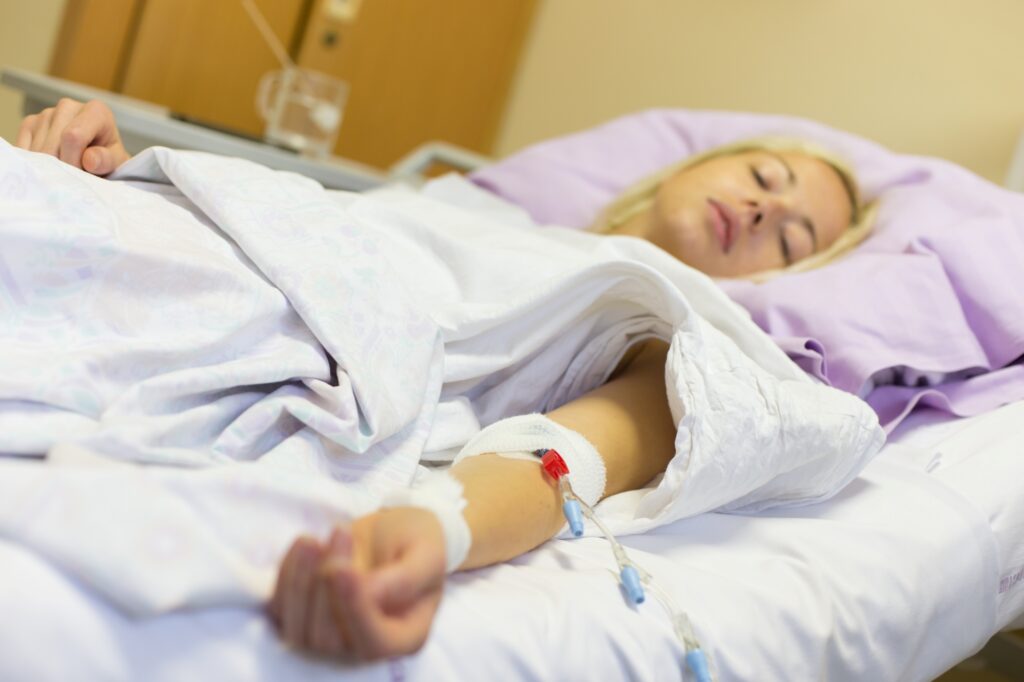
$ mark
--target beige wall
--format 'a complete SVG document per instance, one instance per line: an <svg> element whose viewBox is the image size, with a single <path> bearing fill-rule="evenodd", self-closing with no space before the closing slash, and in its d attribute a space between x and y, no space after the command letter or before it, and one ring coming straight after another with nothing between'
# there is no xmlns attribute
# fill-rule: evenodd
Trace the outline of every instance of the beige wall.
<svg viewBox="0 0 1024 682"><path fill-rule="evenodd" d="M502 155L537 140L586 127L626 112L657 105L787 113L805 116L870 137L896 150L947 157L1001 183L1024 121L1024 0L770 0L541 0L495 149ZM58 28L64 0L0 0L0 64L45 71ZM0 137L13 140L20 117L21 95L0 87Z"/></svg>
<svg viewBox="0 0 1024 682"><path fill-rule="evenodd" d="M0 66L11 66L45 72L48 67L52 45L58 31L65 0L0 0ZM22 95L0 85L0 137L13 143L21 118Z"/></svg>
<svg viewBox="0 0 1024 682"><path fill-rule="evenodd" d="M1020 0L771 0L543 0L528 42L495 151L504 154L545 137L576 130L629 111L656 106L728 109L802 115L872 138L896 150L946 157L1002 183L1013 148L1024 122L1024 3Z"/></svg>

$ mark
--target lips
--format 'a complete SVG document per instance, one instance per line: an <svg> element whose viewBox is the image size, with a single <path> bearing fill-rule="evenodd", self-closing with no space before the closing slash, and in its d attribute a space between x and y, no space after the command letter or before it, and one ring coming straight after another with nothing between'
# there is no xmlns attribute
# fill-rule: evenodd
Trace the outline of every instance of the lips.
<svg viewBox="0 0 1024 682"><path fill-rule="evenodd" d="M712 198L707 199L709 206L709 212L713 229L724 253L728 253L735 240L737 233L737 222L736 217L728 207Z"/></svg>

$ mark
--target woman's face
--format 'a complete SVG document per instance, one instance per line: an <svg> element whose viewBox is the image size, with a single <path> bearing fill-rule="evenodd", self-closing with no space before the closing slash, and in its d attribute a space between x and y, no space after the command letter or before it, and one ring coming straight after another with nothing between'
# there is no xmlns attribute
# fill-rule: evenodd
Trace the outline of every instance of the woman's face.
<svg viewBox="0 0 1024 682"><path fill-rule="evenodd" d="M639 228L643 236L694 268L716 277L737 277L782 267L828 248L849 225L852 213L850 198L838 173L824 161L798 152L776 152L759 150L716 157L684 169L662 183L650 211L637 217L645 223Z"/></svg>

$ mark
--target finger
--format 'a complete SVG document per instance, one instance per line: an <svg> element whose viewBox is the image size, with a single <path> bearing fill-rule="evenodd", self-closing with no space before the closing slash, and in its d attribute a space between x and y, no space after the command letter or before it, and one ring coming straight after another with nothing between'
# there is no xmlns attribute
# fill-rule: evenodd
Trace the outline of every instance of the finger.
<svg viewBox="0 0 1024 682"><path fill-rule="evenodd" d="M61 133L58 154L59 159L74 166L81 168L85 167L84 153L87 147L97 143L99 122L89 117L86 109L83 105L79 112L64 128Z"/></svg>
<svg viewBox="0 0 1024 682"><path fill-rule="evenodd" d="M342 526L336 526L332 531L328 539L327 546L326 559L331 560L339 560L346 559L350 561L353 559L353 551L354 539L349 528Z"/></svg>
<svg viewBox="0 0 1024 682"><path fill-rule="evenodd" d="M333 564L350 564L352 555L352 539L346 528L336 527L328 538L320 567L317 572L316 581L313 622L315 628L310 637L316 651L332 656L351 655L350 636L347 623L343 618L336 618L331 602L333 598L328 576L323 567Z"/></svg>
<svg viewBox="0 0 1024 682"><path fill-rule="evenodd" d="M344 630L349 653L359 660L371 660L379 656L371 645L371 637L367 637L365 581L360 581L361 574L350 565L334 561L330 561L325 564L323 571L330 593L330 602L334 619L341 624ZM358 594L361 589L363 594Z"/></svg>
<svg viewBox="0 0 1024 682"><path fill-rule="evenodd" d="M53 108L48 108L39 113L33 130L33 134L30 149L33 151L42 151L42 148L45 143L51 120L54 112Z"/></svg>
<svg viewBox="0 0 1024 682"><path fill-rule="evenodd" d="M58 157L62 139L66 129L80 111L83 105L77 101L62 97L55 108L41 151ZM80 162L80 157L75 159L74 165L78 166Z"/></svg>
<svg viewBox="0 0 1024 682"><path fill-rule="evenodd" d="M425 542L409 545L396 561L386 564L370 576L370 592L380 614L375 631L381 645L378 649L386 656L391 656L412 653L422 647L426 640L443 591L445 572L443 555L437 553L435 546Z"/></svg>
<svg viewBox="0 0 1024 682"><path fill-rule="evenodd" d="M281 563L275 588L274 594L269 605L269 610L274 617L279 630L283 633L283 612L288 590L297 560L296 542L292 544Z"/></svg>
<svg viewBox="0 0 1024 682"><path fill-rule="evenodd" d="M430 552L430 546L424 543L408 547L398 560L383 566L373 573L370 584L372 595L385 611L400 610L423 594L440 588L444 581L445 569L442 558Z"/></svg>
<svg viewBox="0 0 1024 682"><path fill-rule="evenodd" d="M386 614L378 603L373 600L366 575L352 572L332 576L338 599L333 602L346 610L354 651L363 661L414 653L425 643L441 594L440 587L433 593L421 595L401 612L395 615Z"/></svg>
<svg viewBox="0 0 1024 682"><path fill-rule="evenodd" d="M281 563L280 569L278 571L274 592L267 606L267 610L276 625L280 628L282 619L282 612L285 589L288 580L291 563L289 559L291 553L289 549Z"/></svg>
<svg viewBox="0 0 1024 682"><path fill-rule="evenodd" d="M295 647L300 648L304 646L306 641L306 630L315 572L320 559L321 551L320 545L313 538L303 537L295 542L286 560L291 562L282 605L282 635L286 642Z"/></svg>
<svg viewBox="0 0 1024 682"><path fill-rule="evenodd" d="M328 592L331 615L345 641L347 653L358 659L367 659L365 640L353 625L355 619L351 609L351 593L354 588L353 576L362 570L361 563L357 567L354 546L355 541L350 528L339 526L334 529L329 538L324 561L321 566L320 573Z"/></svg>
<svg viewBox="0 0 1024 682"><path fill-rule="evenodd" d="M107 175L115 170L130 157L121 140L113 113L105 103L94 99L85 105L78 120L71 125L76 137L88 140L88 147L83 156L83 168L89 172L98 175Z"/></svg>
<svg viewBox="0 0 1024 682"><path fill-rule="evenodd" d="M38 115L29 115L24 118L19 128L16 139L15 146L24 149L30 149L34 129L38 119Z"/></svg>
<svg viewBox="0 0 1024 682"><path fill-rule="evenodd" d="M127 158L127 154L120 155L112 148L94 146L86 149L83 153L81 158L82 168L91 174L100 175L107 175L115 170Z"/></svg>
<svg viewBox="0 0 1024 682"><path fill-rule="evenodd" d="M402 613L398 615L385 617L385 636L391 647L384 649L383 655L387 656L406 655L414 653L423 647L426 642L442 596L442 589L438 588L435 592L422 595Z"/></svg>
<svg viewBox="0 0 1024 682"><path fill-rule="evenodd" d="M343 657L349 653L348 639L344 624L335 620L331 602L331 593L327 576L319 571L315 579L311 617L308 640L311 650L319 654L331 657Z"/></svg>
<svg viewBox="0 0 1024 682"><path fill-rule="evenodd" d="M84 105L81 112L79 122L90 134L95 145L105 147L111 147L122 143L113 113L105 103L99 100L91 100Z"/></svg>

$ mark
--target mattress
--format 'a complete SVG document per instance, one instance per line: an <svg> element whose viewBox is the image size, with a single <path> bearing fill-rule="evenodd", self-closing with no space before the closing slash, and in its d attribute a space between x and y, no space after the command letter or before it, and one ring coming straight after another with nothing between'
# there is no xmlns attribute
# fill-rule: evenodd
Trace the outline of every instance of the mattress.
<svg viewBox="0 0 1024 682"><path fill-rule="evenodd" d="M631 554L688 613L720 680L851 679L929 680L978 649L996 632L1024 614L1024 456L1024 401L974 418L950 420L926 412L913 416L861 475L831 501L807 507L752 515L705 514L623 540ZM253 609L207 609L133 621L24 548L0 540L0 680L344 679L348 680L535 679L583 680L604 679L689 680L666 613L655 599L629 607L611 572L615 562L602 539L556 540L509 563L452 576L427 645L416 655L358 667L306 658L282 646L263 614Z"/></svg>

